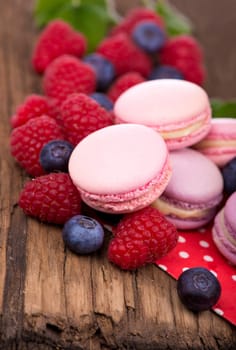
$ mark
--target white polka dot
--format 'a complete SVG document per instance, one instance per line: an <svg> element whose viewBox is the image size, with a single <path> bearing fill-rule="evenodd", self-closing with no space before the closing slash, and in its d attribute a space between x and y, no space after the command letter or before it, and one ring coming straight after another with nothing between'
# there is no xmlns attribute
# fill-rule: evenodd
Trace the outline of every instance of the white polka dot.
<svg viewBox="0 0 236 350"><path fill-rule="evenodd" d="M206 248L210 247L209 246L209 243L203 240L199 241L200 246Z"/></svg>
<svg viewBox="0 0 236 350"><path fill-rule="evenodd" d="M211 270L209 271L216 277L217 277L217 273L215 271Z"/></svg>
<svg viewBox="0 0 236 350"><path fill-rule="evenodd" d="M162 269L162 270L167 271L167 266L160 264L157 265Z"/></svg>
<svg viewBox="0 0 236 350"><path fill-rule="evenodd" d="M186 240L183 236L179 236L178 238L178 242L181 243L185 243L186 241Z"/></svg>
<svg viewBox="0 0 236 350"><path fill-rule="evenodd" d="M234 281L236 281L236 275L232 275L233 282Z"/></svg>
<svg viewBox="0 0 236 350"><path fill-rule="evenodd" d="M183 267L182 270L183 272L189 269L189 267Z"/></svg>
<svg viewBox="0 0 236 350"><path fill-rule="evenodd" d="M202 228L198 230L199 232L204 233L206 232L206 229L204 228Z"/></svg>
<svg viewBox="0 0 236 350"><path fill-rule="evenodd" d="M211 256L207 255L205 255L204 254L203 259L208 262L213 262L214 260Z"/></svg>
<svg viewBox="0 0 236 350"><path fill-rule="evenodd" d="M179 254L180 257L185 259L189 258L189 254L188 253L184 251L180 251Z"/></svg>
<svg viewBox="0 0 236 350"><path fill-rule="evenodd" d="M215 308L213 309L217 314L222 316L224 313L224 311L223 310L218 308Z"/></svg>

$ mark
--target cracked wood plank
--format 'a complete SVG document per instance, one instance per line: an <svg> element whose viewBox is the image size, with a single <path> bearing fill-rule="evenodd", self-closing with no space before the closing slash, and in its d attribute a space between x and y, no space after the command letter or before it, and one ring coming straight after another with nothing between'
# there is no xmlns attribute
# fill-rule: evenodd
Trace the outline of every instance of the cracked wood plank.
<svg viewBox="0 0 236 350"><path fill-rule="evenodd" d="M148 266L136 272L122 272L107 262L106 249L110 233L106 234L106 245L102 251L89 257L78 257L65 249L61 237L61 229L55 226L42 224L30 218L26 218L17 205L18 195L26 179L24 172L11 159L8 146L9 119L18 104L22 102L25 96L33 92L40 92L40 78L33 73L29 64L33 44L37 34L33 23L32 14L33 1L21 0L9 0L0 4L1 17L0 30L0 74L1 86L0 97L1 101L0 108L1 121L0 134L0 196L0 312L1 316L0 329L0 339L1 349L21 350L80 349L102 350L109 349L224 349L236 349L236 329L211 312L205 312L197 316L182 307L176 294L176 282L155 266ZM196 24L200 14L186 0L173 1L192 15ZM208 91L215 91L216 82L221 74L210 70L213 83L208 82ZM200 26L200 35L210 32L205 17L200 20L205 26ZM210 49L207 53L207 59L215 57ZM219 9L221 1L215 1L214 6ZM217 55L218 61L212 64L215 70L220 61ZM203 36L204 44L211 40ZM134 6L135 1L130 2L126 6ZM222 84L227 87L222 75ZM120 0L118 6L124 6ZM236 54L231 50L234 59ZM227 90L230 97L231 90Z"/></svg>

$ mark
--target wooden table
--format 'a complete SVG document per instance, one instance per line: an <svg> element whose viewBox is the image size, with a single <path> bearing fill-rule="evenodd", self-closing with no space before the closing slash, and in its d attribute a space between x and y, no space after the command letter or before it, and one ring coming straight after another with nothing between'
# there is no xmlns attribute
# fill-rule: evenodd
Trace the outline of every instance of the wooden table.
<svg viewBox="0 0 236 350"><path fill-rule="evenodd" d="M236 328L209 311L196 315L188 311L180 304L176 291L176 282L155 266L149 266L134 272L122 272L107 262L105 248L101 253L88 257L79 257L64 249L60 228L43 224L24 216L17 204L19 193L26 179L25 173L11 159L8 146L9 138L9 118L18 104L22 102L25 96L33 92L40 92L40 78L35 75L28 64L36 33L32 17L33 2L28 0L1 0L0 5L0 103L1 126L0 131L0 193L1 197L0 208L0 304L1 324L0 331L0 349L72 349L177 349L236 349ZM175 0L176 5L192 18L196 26L196 34L205 47L207 63L209 67L209 75L206 87L211 96L234 97L236 89L236 54L234 36L236 16L235 0L227 0L227 7L219 0L197 1ZM135 2L130 1L130 7Z"/></svg>

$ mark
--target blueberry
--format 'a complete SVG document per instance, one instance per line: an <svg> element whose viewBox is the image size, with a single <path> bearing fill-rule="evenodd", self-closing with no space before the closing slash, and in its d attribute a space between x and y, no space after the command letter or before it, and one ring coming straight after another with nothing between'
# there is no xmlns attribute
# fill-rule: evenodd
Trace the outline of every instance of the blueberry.
<svg viewBox="0 0 236 350"><path fill-rule="evenodd" d="M97 92L90 94L90 97L97 101L102 107L109 111L111 111L113 108L113 103L106 94Z"/></svg>
<svg viewBox="0 0 236 350"><path fill-rule="evenodd" d="M43 169L47 172L56 172L54 171L68 172L68 162L71 154L73 150L74 146L68 142L64 140L52 140L43 146L40 153L39 157L39 161Z"/></svg>
<svg viewBox="0 0 236 350"><path fill-rule="evenodd" d="M224 189L225 193L229 195L236 191L236 157L230 161L222 168L222 172L224 183Z"/></svg>
<svg viewBox="0 0 236 350"><path fill-rule="evenodd" d="M210 309L214 305L215 305L219 298L221 293L221 286L218 280L208 269L201 267L193 267L195 268L190 268L182 273L179 278L177 282L177 291L181 301L187 308L195 312Z"/></svg>
<svg viewBox="0 0 236 350"><path fill-rule="evenodd" d="M137 45L138 46L146 52L149 53L154 53L161 49L163 46L166 40L166 36L164 32L158 25L153 22L149 21L144 21L143 23L137 24L132 32L132 38Z"/></svg>
<svg viewBox="0 0 236 350"><path fill-rule="evenodd" d="M91 66L95 70L97 79L97 85L96 89L100 91L106 91L114 79L115 77L115 69L113 64L107 59L101 55L97 53L91 53L83 58L83 61Z"/></svg>
<svg viewBox="0 0 236 350"><path fill-rule="evenodd" d="M96 251L102 246L104 238L104 231L101 225L94 219L87 216L81 215L76 215L67 221L64 226L62 232L62 236L65 243L68 248L74 252L78 254L88 254Z"/></svg>
<svg viewBox="0 0 236 350"><path fill-rule="evenodd" d="M155 67L151 72L149 76L149 80L160 79L183 79L183 76L181 72L175 68L171 66L165 65L162 65Z"/></svg>

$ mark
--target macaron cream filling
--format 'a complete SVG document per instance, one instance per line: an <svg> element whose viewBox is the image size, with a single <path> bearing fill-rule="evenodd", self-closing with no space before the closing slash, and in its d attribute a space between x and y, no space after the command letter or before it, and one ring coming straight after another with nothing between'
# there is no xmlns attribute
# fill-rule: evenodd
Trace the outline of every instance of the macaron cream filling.
<svg viewBox="0 0 236 350"><path fill-rule="evenodd" d="M222 199L222 194L213 200L206 204L191 204L184 202L180 201L176 201L167 197L163 195L156 200L154 206L161 211L164 215L178 218L183 220L187 219L196 220L201 220L205 218L213 217L216 210L216 206L220 203Z"/></svg>

